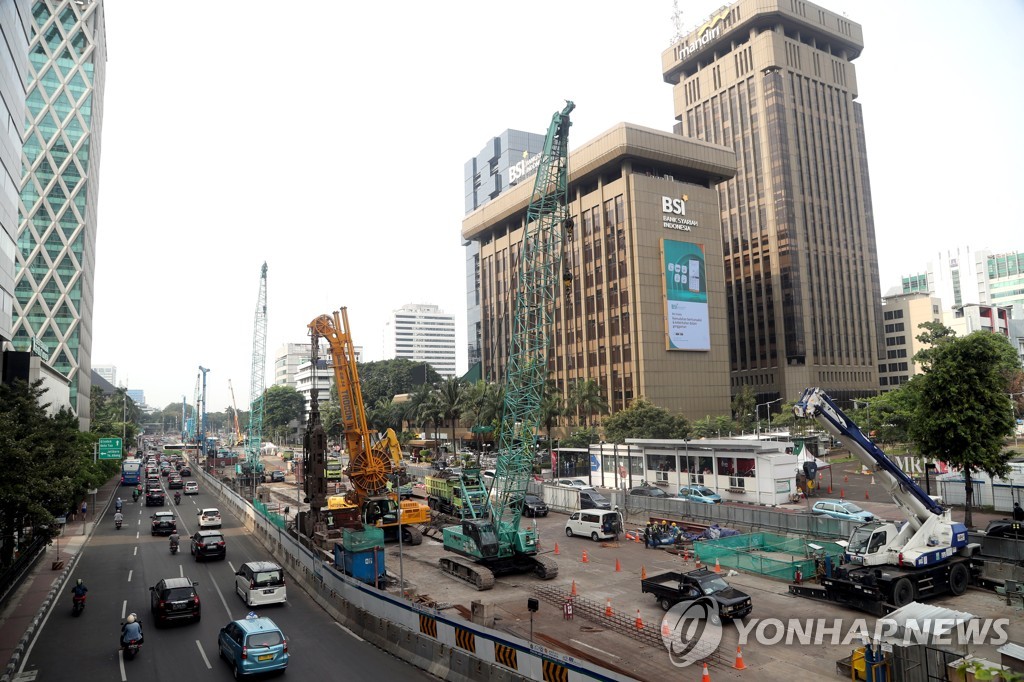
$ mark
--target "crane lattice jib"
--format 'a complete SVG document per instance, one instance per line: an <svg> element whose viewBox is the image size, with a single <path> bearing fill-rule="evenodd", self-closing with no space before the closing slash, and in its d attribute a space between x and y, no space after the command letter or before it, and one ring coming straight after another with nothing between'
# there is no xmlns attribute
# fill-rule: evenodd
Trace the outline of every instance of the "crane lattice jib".
<svg viewBox="0 0 1024 682"><path fill-rule="evenodd" d="M320 315L309 324L314 345L321 338L325 339L329 346L339 401L339 409L349 459L348 476L353 486L355 494L353 502L362 503L365 497L386 494L387 485L395 469L391 443L386 440L381 442L379 447L373 446L365 412L359 379L354 346L347 317L347 308L343 307L332 316Z"/></svg>
<svg viewBox="0 0 1024 682"><path fill-rule="evenodd" d="M548 371L547 349L554 312L554 303L561 277L563 229L568 219L568 145L569 115L575 105L568 101L563 110L553 115L546 137L544 149L535 179L520 251L513 322L505 381L505 390L499 439L499 455L495 476L497 491L493 517L503 544L509 542L518 529L522 506L518 502L525 495L533 468L535 439L541 423L541 404Z"/></svg>
<svg viewBox="0 0 1024 682"><path fill-rule="evenodd" d="M265 357L267 322L267 262L262 264L257 306L254 319L253 347L250 386L250 412L248 429L247 460L250 466L250 473L255 474L259 463L262 445L262 435L264 416L265 364Z"/></svg>

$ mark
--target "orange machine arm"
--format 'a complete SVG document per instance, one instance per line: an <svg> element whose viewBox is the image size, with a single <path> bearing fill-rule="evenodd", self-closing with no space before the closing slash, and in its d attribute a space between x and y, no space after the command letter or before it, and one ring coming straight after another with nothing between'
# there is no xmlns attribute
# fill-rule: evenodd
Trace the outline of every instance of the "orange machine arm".
<svg viewBox="0 0 1024 682"><path fill-rule="evenodd" d="M318 337L326 339L330 349L349 461L347 472L357 498L351 502L361 503L369 496L388 494L387 485L395 469L393 450L399 447L393 432L380 443L373 445L367 422L355 358L355 353L347 318L347 309L343 307L332 316L321 315L308 324L315 344Z"/></svg>

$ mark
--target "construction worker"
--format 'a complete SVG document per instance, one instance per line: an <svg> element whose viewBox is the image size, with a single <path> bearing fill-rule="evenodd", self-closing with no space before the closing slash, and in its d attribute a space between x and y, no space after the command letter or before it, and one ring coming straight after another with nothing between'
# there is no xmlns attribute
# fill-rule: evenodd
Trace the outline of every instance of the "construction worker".
<svg viewBox="0 0 1024 682"><path fill-rule="evenodd" d="M644 537L645 549L649 549L653 546L652 539L652 527L649 521L643 531Z"/></svg>

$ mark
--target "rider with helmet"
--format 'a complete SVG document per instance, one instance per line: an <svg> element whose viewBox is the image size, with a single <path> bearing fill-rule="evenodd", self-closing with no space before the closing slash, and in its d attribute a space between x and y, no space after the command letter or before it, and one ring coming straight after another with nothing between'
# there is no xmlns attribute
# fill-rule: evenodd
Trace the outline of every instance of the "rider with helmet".
<svg viewBox="0 0 1024 682"><path fill-rule="evenodd" d="M122 510L123 503L120 497L117 497L116 501L115 502L115 511L117 512L121 512Z"/></svg>
<svg viewBox="0 0 1024 682"><path fill-rule="evenodd" d="M73 588L72 591L74 597L84 598L88 590L84 583L83 579L78 578L76 584Z"/></svg>
<svg viewBox="0 0 1024 682"><path fill-rule="evenodd" d="M120 643L122 648L128 644L131 640L137 640L140 645L143 643L143 638L141 624L135 613L131 613L128 617L126 623L122 625Z"/></svg>

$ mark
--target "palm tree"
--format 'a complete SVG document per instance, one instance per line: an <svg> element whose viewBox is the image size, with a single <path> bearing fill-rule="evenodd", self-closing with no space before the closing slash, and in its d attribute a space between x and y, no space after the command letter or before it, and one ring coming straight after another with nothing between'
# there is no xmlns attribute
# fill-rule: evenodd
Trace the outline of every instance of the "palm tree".
<svg viewBox="0 0 1024 682"><path fill-rule="evenodd" d="M437 390L438 400L445 418L450 420L451 430L451 440L454 448L456 433L456 425L464 409L468 394L466 385L459 377L451 377L442 381Z"/></svg>
<svg viewBox="0 0 1024 682"><path fill-rule="evenodd" d="M420 414L422 406L429 400L432 390L429 385L424 384L417 387L415 391L410 394L409 400L404 403L400 406L401 412L401 418L411 426L415 425L419 427L423 425Z"/></svg>
<svg viewBox="0 0 1024 682"><path fill-rule="evenodd" d="M551 443L551 430L559 417L565 414L564 402L554 382L548 381L545 385L545 389L541 404L541 423L544 425L549 443Z"/></svg>
<svg viewBox="0 0 1024 682"><path fill-rule="evenodd" d="M591 425L591 416L597 414L606 414L608 410L608 404L602 395L600 386L593 378L575 382L570 393L569 402L577 416L577 425L583 425L585 420L586 425Z"/></svg>

